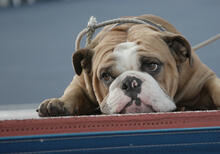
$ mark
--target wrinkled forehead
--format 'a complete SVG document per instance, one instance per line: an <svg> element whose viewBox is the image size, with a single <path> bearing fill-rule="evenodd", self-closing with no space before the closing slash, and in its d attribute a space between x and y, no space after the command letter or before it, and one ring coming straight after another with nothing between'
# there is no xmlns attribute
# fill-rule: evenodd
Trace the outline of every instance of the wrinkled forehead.
<svg viewBox="0 0 220 154"><path fill-rule="evenodd" d="M131 70L136 70L136 71L140 70L141 62L143 57L145 57L149 58L149 57L158 59L161 61L163 61L163 59L160 54L157 54L157 52L153 52L153 49L151 49L145 50L142 45L139 45L135 42L122 42L124 43L119 43L119 44L115 46L115 48L108 52L103 56L102 61L98 66L97 76L103 69L104 71L108 70L112 74L115 76L117 76L123 72L125 72Z"/></svg>
<svg viewBox="0 0 220 154"><path fill-rule="evenodd" d="M103 54L102 58L100 58L101 61L98 66L97 75L103 70L101 69L108 69L108 71L112 71L114 70L115 76L116 76L122 72L129 70L137 70L138 68L139 63L138 60L138 51L140 47L139 45L134 42L124 42L118 44L108 51ZM112 73L114 72L110 72Z"/></svg>
<svg viewBox="0 0 220 154"><path fill-rule="evenodd" d="M112 31L108 32L104 38L98 44L95 49L95 54L93 62L93 63L97 69L98 64L107 65L112 65L110 66L116 65L122 72L126 70L137 70L137 68L139 64L139 59L141 56L145 56L154 57L162 61L163 61L164 57L167 57L167 51L165 50L169 50L165 43L162 40L158 34L160 32L158 32L146 27L139 27L144 25L138 25L131 28L118 31Z"/></svg>

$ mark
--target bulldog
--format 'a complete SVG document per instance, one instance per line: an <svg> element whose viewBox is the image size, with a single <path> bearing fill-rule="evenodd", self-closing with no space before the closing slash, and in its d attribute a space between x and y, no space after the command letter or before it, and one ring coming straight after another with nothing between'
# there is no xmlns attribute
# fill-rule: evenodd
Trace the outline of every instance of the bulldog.
<svg viewBox="0 0 220 154"><path fill-rule="evenodd" d="M135 24L131 23L121 24L114 26L107 26L102 29L92 41L90 45L85 48L75 51L72 58L74 67L76 74L72 81L66 89L62 97L58 98L45 99L40 105L38 111L39 116L60 116L77 115L106 114L141 113L162 112L168 112L182 110L208 110L217 109L220 105L220 81L212 70L202 63L191 47L187 40L175 27L165 20L159 17L152 15L143 15L138 17L131 17L143 20L149 20L162 26L165 30L163 32L153 25L147 24Z"/></svg>

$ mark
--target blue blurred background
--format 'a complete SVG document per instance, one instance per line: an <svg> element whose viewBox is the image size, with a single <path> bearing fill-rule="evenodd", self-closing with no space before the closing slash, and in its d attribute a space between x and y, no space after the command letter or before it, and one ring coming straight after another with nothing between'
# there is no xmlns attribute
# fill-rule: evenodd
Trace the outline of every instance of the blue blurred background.
<svg viewBox="0 0 220 154"><path fill-rule="evenodd" d="M3 2L7 0L0 0L0 92L0 110L12 109L37 108L40 102L47 98L61 96L66 87L72 79L74 72L72 68L71 56L74 51L74 42L77 35L87 24L88 20L92 15L96 17L98 21L102 21L123 16L134 16L144 14L154 14L163 17L174 25L189 41L192 46L220 32L220 0L199 0L195 1L189 0L180 1L174 0L120 0L56 0L45 1L41 0L30 1L29 5L18 3L14 0L7 4ZM220 52L220 40L204 48L197 51L198 54L202 61L215 71L218 76L220 76L219 60Z"/></svg>

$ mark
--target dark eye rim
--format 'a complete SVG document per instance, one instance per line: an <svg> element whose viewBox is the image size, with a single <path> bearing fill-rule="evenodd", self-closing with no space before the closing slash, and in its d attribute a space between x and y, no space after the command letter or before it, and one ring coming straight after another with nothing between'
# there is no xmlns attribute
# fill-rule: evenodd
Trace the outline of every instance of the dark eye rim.
<svg viewBox="0 0 220 154"><path fill-rule="evenodd" d="M159 69L159 65L157 63L151 62L153 63L145 64L143 65L149 65L147 66L148 68L150 69L148 70L153 72L158 70Z"/></svg>
<svg viewBox="0 0 220 154"><path fill-rule="evenodd" d="M111 74L108 72L102 72L100 76L101 80L102 79L106 77L106 75L110 77L111 77Z"/></svg>
<svg viewBox="0 0 220 154"><path fill-rule="evenodd" d="M100 80L104 82L105 84L109 86L115 78L113 77L109 71L104 71L100 73ZM104 78L104 74L107 75L109 75L110 79L106 81Z"/></svg>
<svg viewBox="0 0 220 154"><path fill-rule="evenodd" d="M148 73L152 75L155 75L159 73L160 72L163 65L163 63L159 60L156 58L148 57L144 57L141 59L141 63L140 70ZM153 64L156 64L157 65L157 69L152 71L150 70L148 70L145 68L149 66Z"/></svg>

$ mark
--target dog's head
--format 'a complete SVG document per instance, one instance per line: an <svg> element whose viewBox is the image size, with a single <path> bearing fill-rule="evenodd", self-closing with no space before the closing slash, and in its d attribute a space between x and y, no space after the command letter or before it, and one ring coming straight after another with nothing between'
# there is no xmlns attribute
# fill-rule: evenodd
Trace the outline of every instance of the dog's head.
<svg viewBox="0 0 220 154"><path fill-rule="evenodd" d="M188 58L191 62L191 48L187 40L179 34L168 32L161 32L150 26L129 24L126 24L115 27L109 31L101 31L99 35L98 41L93 49L81 49L75 52L73 56L73 64L76 72L79 76L83 72L87 75L87 79L96 98L102 112L107 114L120 113L137 113L160 112L165 112L175 110L176 106L173 99L177 90L179 78L179 72L181 68L181 64L187 61Z"/></svg>

